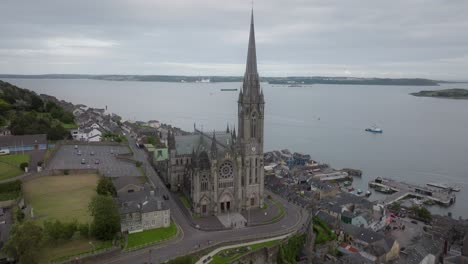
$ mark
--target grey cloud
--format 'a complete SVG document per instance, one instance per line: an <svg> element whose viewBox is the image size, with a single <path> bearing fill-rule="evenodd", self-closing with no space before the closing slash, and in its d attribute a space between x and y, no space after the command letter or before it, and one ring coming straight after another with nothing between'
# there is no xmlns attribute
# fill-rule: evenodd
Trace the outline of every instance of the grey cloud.
<svg viewBox="0 0 468 264"><path fill-rule="evenodd" d="M26 74L58 73L123 74L172 74L241 75L246 54L250 8L250 1L189 0L157 1L130 0L76 1L51 0L37 1L5 0L0 2L0 36L0 72ZM467 79L468 59L468 17L468 1L458 0L447 1L431 0L400 0L386 1L364 0L357 1L257 0L255 4L255 17L260 73L265 76L304 75L341 75L399 77L415 77L457 79Z"/></svg>

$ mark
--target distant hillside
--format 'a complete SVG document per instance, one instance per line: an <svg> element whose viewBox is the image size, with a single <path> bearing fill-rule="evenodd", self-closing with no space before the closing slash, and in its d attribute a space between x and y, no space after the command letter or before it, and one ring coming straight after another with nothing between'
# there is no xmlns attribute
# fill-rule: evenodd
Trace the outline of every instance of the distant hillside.
<svg viewBox="0 0 468 264"><path fill-rule="evenodd" d="M70 126L74 124L74 117L72 113L63 109L62 107L51 101L46 100L34 92L17 87L7 82L0 81L0 128L8 128L14 135L37 134L47 134L48 139L53 140L59 140L67 137L69 133L64 127L64 125Z"/></svg>
<svg viewBox="0 0 468 264"><path fill-rule="evenodd" d="M443 89L445 90L426 91L422 91L415 93L411 93L411 95L425 97L449 98L452 99L468 99L468 90L464 89Z"/></svg>
<svg viewBox="0 0 468 264"><path fill-rule="evenodd" d="M209 82L236 82L241 82L244 78L241 76L192 76L158 75L79 75L67 74L63 75L59 74L35 75L0 75L0 78L16 78L39 79L89 79L113 81L135 81L158 82ZM366 78L344 77L329 77L318 76L314 77L264 77L260 80L271 84L288 85L292 85L327 84L360 85L397 85L420 86L437 86L439 81L417 78L405 78L401 79L381 78Z"/></svg>

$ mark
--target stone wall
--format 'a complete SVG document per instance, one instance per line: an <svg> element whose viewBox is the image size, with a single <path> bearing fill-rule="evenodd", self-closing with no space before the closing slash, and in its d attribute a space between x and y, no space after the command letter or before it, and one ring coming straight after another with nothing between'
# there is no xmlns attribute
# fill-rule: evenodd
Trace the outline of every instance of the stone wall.
<svg viewBox="0 0 468 264"><path fill-rule="evenodd" d="M257 250L251 252L235 260L230 262L230 263L235 264L272 264L277 263L277 259L279 250L279 244L274 246L261 248Z"/></svg>

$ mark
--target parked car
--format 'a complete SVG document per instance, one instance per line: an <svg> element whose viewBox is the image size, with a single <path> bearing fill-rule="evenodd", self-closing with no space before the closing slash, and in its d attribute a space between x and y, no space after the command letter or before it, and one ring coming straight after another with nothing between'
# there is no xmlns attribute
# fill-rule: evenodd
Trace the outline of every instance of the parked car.
<svg viewBox="0 0 468 264"><path fill-rule="evenodd" d="M94 151L90 152L91 157L92 156L96 155L95 154Z"/></svg>
<svg viewBox="0 0 468 264"><path fill-rule="evenodd" d="M415 220L411 220L411 223L416 224L417 224L419 223Z"/></svg>
<svg viewBox="0 0 468 264"><path fill-rule="evenodd" d="M169 200L169 196L165 194L163 196L164 201L165 200Z"/></svg>
<svg viewBox="0 0 468 264"><path fill-rule="evenodd" d="M86 160L85 159L81 159L81 164L86 164Z"/></svg>
<svg viewBox="0 0 468 264"><path fill-rule="evenodd" d="M74 149L78 149L78 145L76 145L75 144Z"/></svg>
<svg viewBox="0 0 468 264"><path fill-rule="evenodd" d="M95 164L100 164L100 160L99 159L95 159Z"/></svg>
<svg viewBox="0 0 468 264"><path fill-rule="evenodd" d="M79 151L76 153L80 156L83 154L81 153L83 152Z"/></svg>

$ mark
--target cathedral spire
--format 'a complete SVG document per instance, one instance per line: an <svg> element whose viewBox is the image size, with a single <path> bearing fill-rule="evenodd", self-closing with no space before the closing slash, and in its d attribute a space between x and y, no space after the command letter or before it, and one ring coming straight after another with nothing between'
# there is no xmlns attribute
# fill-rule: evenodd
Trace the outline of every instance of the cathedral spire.
<svg viewBox="0 0 468 264"><path fill-rule="evenodd" d="M215 134L215 131L213 131L213 133L211 145L211 152L212 158L216 158L217 156L217 146Z"/></svg>
<svg viewBox="0 0 468 264"><path fill-rule="evenodd" d="M246 66L246 74L258 75L257 68L256 47L255 41L254 20L253 10L252 8L251 18L250 31L248 48L248 52Z"/></svg>

